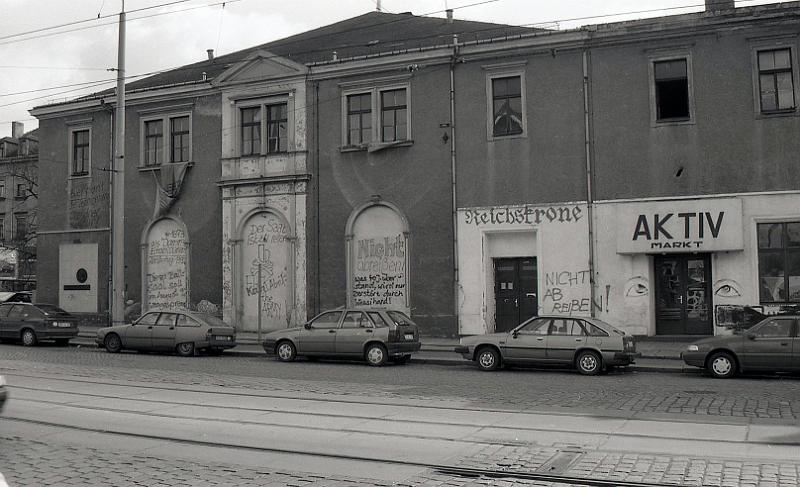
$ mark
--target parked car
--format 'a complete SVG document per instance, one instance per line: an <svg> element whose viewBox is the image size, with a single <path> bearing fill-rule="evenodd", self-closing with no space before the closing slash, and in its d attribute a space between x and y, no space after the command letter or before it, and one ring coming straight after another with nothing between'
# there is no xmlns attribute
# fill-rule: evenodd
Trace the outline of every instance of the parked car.
<svg viewBox="0 0 800 487"><path fill-rule="evenodd" d="M236 346L235 329L218 318L209 314L185 310L151 310L132 323L102 328L97 331L96 343L111 353L117 353L124 349L144 351L174 351L183 356L193 356L198 351L205 351L211 354L220 354L226 349Z"/></svg>
<svg viewBox="0 0 800 487"><path fill-rule="evenodd" d="M707 369L715 378L730 378L740 372L758 371L765 372L800 372L800 338L798 338L798 321L800 315L780 315L766 318L740 334L705 338L690 344L681 356L686 364Z"/></svg>
<svg viewBox="0 0 800 487"><path fill-rule="evenodd" d="M0 303L7 302L19 302L32 303L32 292L28 291L20 291L18 292L0 292Z"/></svg>
<svg viewBox="0 0 800 487"><path fill-rule="evenodd" d="M321 313L302 326L275 331L267 334L263 343L264 349L269 356L275 355L280 361L293 361L297 356L316 357L320 356L362 358L375 367L383 365L389 360L398 363L405 363L411 358L411 354L420 349L419 333L418 326L404 313L400 311L371 308L342 308Z"/></svg>
<svg viewBox="0 0 800 487"><path fill-rule="evenodd" d="M4 376L0 375L0 412L2 412L5 403L7 399L8 394L6 386L6 381Z"/></svg>
<svg viewBox="0 0 800 487"><path fill-rule="evenodd" d="M549 364L572 365L583 375L595 375L611 366L626 366L632 364L638 355L633 337L598 319L555 316L535 316L508 332L463 337L455 350L465 358L476 362L480 369L487 371L496 370L504 364Z"/></svg>
<svg viewBox="0 0 800 487"><path fill-rule="evenodd" d="M78 318L55 305L39 303L1 303L0 308L0 341L21 341L24 346L33 346L44 340L52 340L61 345L65 345L78 334Z"/></svg>

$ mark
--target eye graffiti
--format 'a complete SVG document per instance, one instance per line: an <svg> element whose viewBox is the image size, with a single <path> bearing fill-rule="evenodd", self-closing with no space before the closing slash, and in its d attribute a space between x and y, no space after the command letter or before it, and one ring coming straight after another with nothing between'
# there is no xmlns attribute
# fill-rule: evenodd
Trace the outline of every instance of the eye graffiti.
<svg viewBox="0 0 800 487"><path fill-rule="evenodd" d="M625 297L641 297L649 295L649 288L647 279L641 276L636 276L630 279L629 279L625 286Z"/></svg>
<svg viewBox="0 0 800 487"><path fill-rule="evenodd" d="M720 297L733 298L742 296L741 288L736 281L727 279L722 279L724 280L717 281L714 286L714 295Z"/></svg>

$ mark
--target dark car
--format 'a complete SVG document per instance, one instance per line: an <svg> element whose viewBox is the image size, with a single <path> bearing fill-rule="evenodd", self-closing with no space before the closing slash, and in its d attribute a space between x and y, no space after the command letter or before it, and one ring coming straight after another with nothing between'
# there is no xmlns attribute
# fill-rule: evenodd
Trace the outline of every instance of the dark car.
<svg viewBox="0 0 800 487"><path fill-rule="evenodd" d="M78 335L78 318L55 305L38 303L2 303L0 307L0 341L21 341L24 346L33 346L44 340L52 340L61 345L66 345L70 340Z"/></svg>
<svg viewBox="0 0 800 487"><path fill-rule="evenodd" d="M583 375L595 375L611 366L626 366L632 364L638 355L633 337L600 320L592 318L576 318L560 316L535 316L521 324L509 332L504 332L464 337L455 351L467 359L475 361L480 369L488 371L496 370L505 363L512 364L537 364L572 365Z"/></svg>
<svg viewBox="0 0 800 487"><path fill-rule="evenodd" d="M370 308L345 308L323 312L302 326L275 331L266 335L263 346L268 355L276 355L280 361L292 361L297 356L317 357L322 356L352 358L362 358L374 366L380 366L391 360L396 363L405 363L410 359L412 352L420 350L419 331L417 326L404 312L391 310Z"/></svg>
<svg viewBox="0 0 800 487"><path fill-rule="evenodd" d="M203 350L211 354L220 354L223 350L237 346L234 328L213 315L194 311L170 310L151 310L131 324L100 328L96 336L96 343L113 354L124 349L146 351L174 351L183 356L194 356L196 351Z"/></svg>
<svg viewBox="0 0 800 487"><path fill-rule="evenodd" d="M782 315L767 318L740 334L705 338L689 345L681 355L686 364L707 369L714 377L729 378L740 372L758 371L763 372L800 372L800 338L798 338L798 315Z"/></svg>

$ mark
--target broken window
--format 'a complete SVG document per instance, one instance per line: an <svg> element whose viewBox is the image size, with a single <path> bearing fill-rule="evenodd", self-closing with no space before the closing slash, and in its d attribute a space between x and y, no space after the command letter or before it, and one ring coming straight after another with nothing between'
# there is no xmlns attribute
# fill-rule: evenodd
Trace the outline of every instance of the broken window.
<svg viewBox="0 0 800 487"><path fill-rule="evenodd" d="M758 51L758 65L761 111L766 112L795 109L795 103L792 68L791 50L787 48L782 49Z"/></svg>
<svg viewBox="0 0 800 487"><path fill-rule="evenodd" d="M522 111L521 80L521 76L512 76L508 77L492 78L493 128L493 136L504 136L521 134L523 132Z"/></svg>
<svg viewBox="0 0 800 487"><path fill-rule="evenodd" d="M656 105L656 120L661 121L690 119L689 92L689 85L687 65L687 59L678 59L654 62L655 99Z"/></svg>

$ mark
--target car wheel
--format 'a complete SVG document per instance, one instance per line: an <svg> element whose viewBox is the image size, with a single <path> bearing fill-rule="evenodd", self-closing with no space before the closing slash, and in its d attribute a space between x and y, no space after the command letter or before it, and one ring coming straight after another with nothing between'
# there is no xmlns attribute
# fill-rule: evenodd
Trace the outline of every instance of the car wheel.
<svg viewBox="0 0 800 487"><path fill-rule="evenodd" d="M104 346L108 353L117 353L121 351L122 345L120 337L116 333L111 333L105 337L104 342Z"/></svg>
<svg viewBox="0 0 800 487"><path fill-rule="evenodd" d="M276 347L276 355L279 360L283 362L289 362L293 361L296 357L296 348L292 342L287 340L285 340L278 343Z"/></svg>
<svg viewBox="0 0 800 487"><path fill-rule="evenodd" d="M392 358L392 362L399 365L403 365L407 364L410 360L411 359L411 355L405 355L401 356Z"/></svg>
<svg viewBox="0 0 800 487"><path fill-rule="evenodd" d="M497 350L491 347L486 347L479 349L476 355L476 361L480 369L486 371L493 371L499 368L501 360L499 353Z"/></svg>
<svg viewBox="0 0 800 487"><path fill-rule="evenodd" d="M194 342L185 342L177 345L176 350L179 355L183 357L189 357L195 355L195 346Z"/></svg>
<svg viewBox="0 0 800 487"><path fill-rule="evenodd" d="M734 358L729 354L725 352L719 352L709 358L707 364L707 368L714 378L728 378L733 377L736 373L736 363Z"/></svg>
<svg viewBox="0 0 800 487"><path fill-rule="evenodd" d="M578 354L575 363L576 367L581 374L586 375L595 375L599 374L602 368L602 360L596 352L590 351L583 351Z"/></svg>
<svg viewBox="0 0 800 487"><path fill-rule="evenodd" d="M21 338L23 345L28 347L36 345L37 341L36 335L34 331L30 329L24 329L21 334Z"/></svg>
<svg viewBox="0 0 800 487"><path fill-rule="evenodd" d="M56 339L54 341L57 346L67 346L69 343L69 339Z"/></svg>
<svg viewBox="0 0 800 487"><path fill-rule="evenodd" d="M384 346L380 344L376 343L371 343L367 348L365 352L365 357L367 362L372 366L381 366L385 364L387 360L387 352Z"/></svg>

